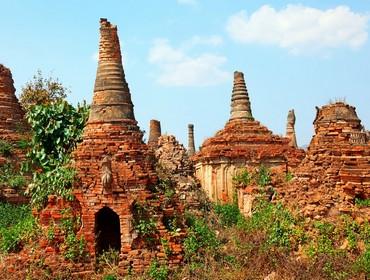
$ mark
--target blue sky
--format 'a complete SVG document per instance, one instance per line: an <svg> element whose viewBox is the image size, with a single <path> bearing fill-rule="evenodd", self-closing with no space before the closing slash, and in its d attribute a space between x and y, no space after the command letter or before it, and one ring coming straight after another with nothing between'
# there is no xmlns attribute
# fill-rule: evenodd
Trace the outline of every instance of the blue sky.
<svg viewBox="0 0 370 280"><path fill-rule="evenodd" d="M162 132L176 135L180 142L187 144L187 123L194 123L197 148L207 138L223 127L229 116L233 71L238 70L244 72L251 100L253 116L276 134L285 134L286 117L289 109L294 108L297 116L296 128L299 145L308 145L313 133L312 123L315 115L315 106L321 106L332 100L344 99L357 108L357 112L366 128L370 130L370 45L368 37L370 16L370 0L340 1L279 1L215 0L168 0L146 1L141 0L81 1L74 0L54 1L6 1L0 0L1 13L0 22L0 62L11 68L18 94L23 84L30 80L38 69L59 79L72 90L68 98L73 103L84 100L91 101L97 64L96 57L99 35L99 17L105 17L118 26L125 71L135 107L135 115L141 128L148 131L149 119L161 120Z"/></svg>

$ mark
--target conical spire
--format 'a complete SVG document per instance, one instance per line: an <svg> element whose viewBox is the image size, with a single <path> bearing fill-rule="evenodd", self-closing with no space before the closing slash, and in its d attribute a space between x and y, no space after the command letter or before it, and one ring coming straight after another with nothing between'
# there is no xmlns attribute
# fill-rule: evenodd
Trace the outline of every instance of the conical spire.
<svg viewBox="0 0 370 280"><path fill-rule="evenodd" d="M244 74L241 72L235 71L234 74L234 82L232 94L231 105L231 113L230 120L241 119L246 119L253 120L249 98L244 78Z"/></svg>
<svg viewBox="0 0 370 280"><path fill-rule="evenodd" d="M132 103L129 88L125 78L122 62L119 39L117 33L117 26L113 25L106 19L102 18L100 21L100 32L99 55L99 60L95 83L93 102L91 107L91 111L89 119L89 123L96 121L101 122L108 122L117 120L128 119L134 120L133 104Z"/></svg>

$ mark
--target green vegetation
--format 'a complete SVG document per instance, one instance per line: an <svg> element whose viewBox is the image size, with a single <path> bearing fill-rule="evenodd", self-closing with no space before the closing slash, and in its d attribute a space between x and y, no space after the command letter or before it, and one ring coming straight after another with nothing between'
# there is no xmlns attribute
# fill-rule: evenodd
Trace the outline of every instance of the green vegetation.
<svg viewBox="0 0 370 280"><path fill-rule="evenodd" d="M34 105L44 105L49 104L53 102L57 102L65 99L67 94L69 91L59 80L52 77L44 78L42 74L41 70L38 70L31 81L27 82L22 88L20 98L20 103L23 108L27 111Z"/></svg>
<svg viewBox="0 0 370 280"><path fill-rule="evenodd" d="M359 207L370 207L370 199L362 199L356 198L355 201L355 205Z"/></svg>
<svg viewBox="0 0 370 280"><path fill-rule="evenodd" d="M71 189L76 173L69 165L71 152L81 140L82 132L88 116L88 108L85 104L76 108L64 101L61 101L49 104L33 106L27 114L27 118L33 131L30 151L28 155L37 171L33 175L33 181L29 189L32 204L40 209L47 200L48 195L54 194L72 200Z"/></svg>
<svg viewBox="0 0 370 280"><path fill-rule="evenodd" d="M151 279L156 280L164 280L168 279L169 274L169 270L167 266L165 265L160 265L157 260L154 260L151 264L148 271L148 275L149 275Z"/></svg>
<svg viewBox="0 0 370 280"><path fill-rule="evenodd" d="M35 220L28 205L16 206L11 205L6 203L0 203L0 251L3 253L14 252L18 251L37 234L37 225Z"/></svg>
<svg viewBox="0 0 370 280"><path fill-rule="evenodd" d="M80 225L80 221L73 216L70 208L66 208L63 212L63 217L61 225L62 225L62 229L64 236L64 242L61 246L63 253L65 259L71 261L75 262L83 260L87 255L85 248L86 247L86 243L83 237L77 237L76 232Z"/></svg>
<svg viewBox="0 0 370 280"><path fill-rule="evenodd" d="M0 139L0 156L7 157L11 156L13 151L13 146L9 143L7 141L3 140Z"/></svg>
<svg viewBox="0 0 370 280"><path fill-rule="evenodd" d="M13 188L14 189L18 189L22 187L26 186L27 182L26 178L21 171L16 171L12 164L8 163L6 163L1 166L0 167L0 185Z"/></svg>

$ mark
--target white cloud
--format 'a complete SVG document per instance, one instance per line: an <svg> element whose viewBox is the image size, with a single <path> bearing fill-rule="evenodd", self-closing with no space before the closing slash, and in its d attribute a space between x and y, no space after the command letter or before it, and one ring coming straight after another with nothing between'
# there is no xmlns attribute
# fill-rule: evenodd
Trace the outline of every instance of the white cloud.
<svg viewBox="0 0 370 280"><path fill-rule="evenodd" d="M222 83L230 79L231 74L222 69L222 67L227 61L226 57L208 53L204 53L197 56L190 56L182 49L172 47L167 39L156 39L150 50L148 59L150 63L158 66L160 73L156 80L160 84L166 86L208 86Z"/></svg>
<svg viewBox="0 0 370 280"><path fill-rule="evenodd" d="M347 47L353 49L359 48L365 44L368 38L367 27L369 19L367 15L353 12L348 6L339 6L333 9L323 10L307 7L300 5L289 5L285 8L281 10L276 10L268 5L264 5L248 17L244 10L230 17L227 24L227 30L231 38L240 43L257 43L275 45L295 53L310 52L341 47Z"/></svg>
<svg viewBox="0 0 370 280"><path fill-rule="evenodd" d="M190 5L194 6L197 5L197 0L177 0L177 1L179 4Z"/></svg>
<svg viewBox="0 0 370 280"><path fill-rule="evenodd" d="M202 37L197 35L195 36L194 36L189 40L184 43L184 46L187 47L192 47L200 45L204 45L215 46L213 47L219 46L223 43L223 39L221 36L215 35Z"/></svg>

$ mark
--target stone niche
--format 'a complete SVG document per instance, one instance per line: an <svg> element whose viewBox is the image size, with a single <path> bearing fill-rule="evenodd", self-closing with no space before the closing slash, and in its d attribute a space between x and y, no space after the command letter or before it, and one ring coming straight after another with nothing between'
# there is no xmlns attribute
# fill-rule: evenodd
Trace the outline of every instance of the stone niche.
<svg viewBox="0 0 370 280"><path fill-rule="evenodd" d="M192 158L195 164L196 175L207 194L212 201L228 202L232 201L234 190L232 179L239 170L248 167L256 167L263 165L266 167L280 170L284 172L296 167L305 155L304 151L291 146L289 138L275 135L269 130L253 118L247 89L245 84L243 72L234 72L234 83L231 101L231 111L230 118L223 129L219 131L212 137L204 141L199 152L195 154Z"/></svg>

